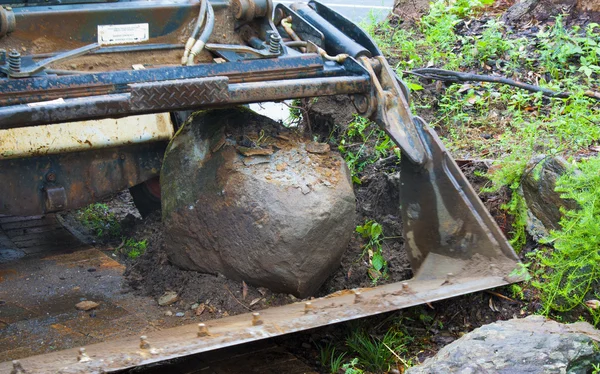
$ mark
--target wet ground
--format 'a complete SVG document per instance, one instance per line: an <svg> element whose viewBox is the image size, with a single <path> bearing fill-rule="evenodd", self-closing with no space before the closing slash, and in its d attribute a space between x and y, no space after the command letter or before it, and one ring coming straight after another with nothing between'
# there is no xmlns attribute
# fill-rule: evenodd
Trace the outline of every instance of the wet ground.
<svg viewBox="0 0 600 374"><path fill-rule="evenodd" d="M133 334L139 335L161 328L170 327L184 322L176 319L164 320L164 312L152 298L135 295L121 291L125 266L113 259L111 253L82 243L61 226L53 214L42 217L25 218L7 217L0 218L0 315L0 362L92 343ZM100 304L97 308L87 311L76 310L75 304L87 300ZM16 236L14 230L21 230L22 235Z"/></svg>

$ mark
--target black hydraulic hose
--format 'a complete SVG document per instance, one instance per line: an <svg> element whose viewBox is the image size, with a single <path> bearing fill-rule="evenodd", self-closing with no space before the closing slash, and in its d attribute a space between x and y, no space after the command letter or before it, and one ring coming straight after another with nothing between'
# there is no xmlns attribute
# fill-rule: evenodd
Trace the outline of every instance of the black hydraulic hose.
<svg viewBox="0 0 600 374"><path fill-rule="evenodd" d="M210 0L199 0L201 1L199 13L197 21L193 31L186 43L184 53L181 60L182 65L185 65L187 62L189 54L194 45L199 34L207 12L207 4Z"/></svg>
<svg viewBox="0 0 600 374"><path fill-rule="evenodd" d="M211 35L214 27L215 19L214 15L214 11L211 4L207 0L207 16L205 25L201 35L195 43L191 50L187 61L187 65L194 65L194 57L202 51L204 47Z"/></svg>
<svg viewBox="0 0 600 374"><path fill-rule="evenodd" d="M192 37L196 39L200 32L202 24L204 23L204 21L206 14L207 9L207 5L206 5L209 0L201 0L201 4L197 22L196 23L195 27L192 33Z"/></svg>

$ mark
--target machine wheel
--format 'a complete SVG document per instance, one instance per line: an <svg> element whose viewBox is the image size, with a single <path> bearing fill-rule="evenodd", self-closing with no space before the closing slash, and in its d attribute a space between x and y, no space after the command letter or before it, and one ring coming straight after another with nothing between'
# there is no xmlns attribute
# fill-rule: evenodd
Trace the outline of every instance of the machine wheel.
<svg viewBox="0 0 600 374"><path fill-rule="evenodd" d="M161 209L161 197L159 177L156 177L149 180L129 188L130 193L132 196L134 203L140 214L144 218L156 211Z"/></svg>

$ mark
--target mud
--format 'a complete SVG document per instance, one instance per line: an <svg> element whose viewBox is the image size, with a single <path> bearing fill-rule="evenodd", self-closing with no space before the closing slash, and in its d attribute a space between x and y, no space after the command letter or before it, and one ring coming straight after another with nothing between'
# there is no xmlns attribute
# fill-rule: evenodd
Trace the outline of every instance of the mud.
<svg viewBox="0 0 600 374"><path fill-rule="evenodd" d="M128 261L127 268L125 272L126 285L137 294L147 295L157 299L164 293L168 291L174 291L179 295L180 301L163 309L170 310L174 313L182 312L198 321L203 321L284 304L294 301L295 297L282 294L275 294L266 289L246 286L248 291L244 292L244 284L224 277L183 270L169 263L164 249L164 242L160 212L156 212L139 223L131 233L131 237L147 239L149 245L146 253L134 261ZM204 305L204 311L199 315L190 308L196 303Z"/></svg>

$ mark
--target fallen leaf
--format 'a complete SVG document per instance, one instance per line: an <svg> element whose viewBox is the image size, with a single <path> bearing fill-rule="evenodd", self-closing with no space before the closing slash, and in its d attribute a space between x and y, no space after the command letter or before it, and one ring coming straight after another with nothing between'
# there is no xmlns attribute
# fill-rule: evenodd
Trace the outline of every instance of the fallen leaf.
<svg viewBox="0 0 600 374"><path fill-rule="evenodd" d="M368 273L371 278L371 279L375 279L375 280L380 278L382 273L373 268L369 268L368 271Z"/></svg>
<svg viewBox="0 0 600 374"><path fill-rule="evenodd" d="M195 315L198 316L202 314L205 310L206 309L205 304L200 304L195 310Z"/></svg>
<svg viewBox="0 0 600 374"><path fill-rule="evenodd" d="M246 283L243 280L242 282L242 300L245 300L247 296L248 291L248 287Z"/></svg>
<svg viewBox="0 0 600 374"><path fill-rule="evenodd" d="M492 297L490 297L489 300L489 305L490 309L494 312L500 312L500 310L494 303Z"/></svg>
<svg viewBox="0 0 600 374"><path fill-rule="evenodd" d="M466 83L462 85L457 92L458 93L462 93L466 91L467 91L473 87L471 84Z"/></svg>
<svg viewBox="0 0 600 374"><path fill-rule="evenodd" d="M596 309L600 308L600 301L598 300L593 299L585 302L586 306L587 306L592 309L596 310Z"/></svg>

